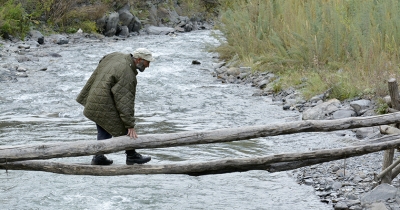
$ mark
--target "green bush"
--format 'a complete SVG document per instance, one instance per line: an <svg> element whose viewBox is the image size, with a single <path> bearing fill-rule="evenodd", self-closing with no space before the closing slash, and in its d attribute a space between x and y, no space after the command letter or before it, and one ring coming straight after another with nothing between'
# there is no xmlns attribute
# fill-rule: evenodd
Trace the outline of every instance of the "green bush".
<svg viewBox="0 0 400 210"><path fill-rule="evenodd" d="M14 36L18 36L19 35L23 39L29 31L29 20L25 11L21 4L16 4L13 0L9 0L3 5L5 6L0 7L0 34L2 37L6 37L10 35Z"/></svg>

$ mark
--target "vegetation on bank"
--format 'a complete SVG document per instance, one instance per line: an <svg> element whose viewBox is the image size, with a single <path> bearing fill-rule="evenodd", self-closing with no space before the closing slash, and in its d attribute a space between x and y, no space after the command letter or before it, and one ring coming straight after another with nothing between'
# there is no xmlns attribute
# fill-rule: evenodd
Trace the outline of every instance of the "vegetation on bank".
<svg viewBox="0 0 400 210"><path fill-rule="evenodd" d="M290 87L301 88L306 99L330 89L330 97L342 100L357 97L368 97L383 96L387 94L387 79L399 75L400 15L400 4L398 0L323 0L317 1L295 0L153 0L151 2L161 7L174 9L179 4L180 15L192 16L200 13L204 16L212 17L219 16L218 28L223 34L221 46L215 49L223 59L237 65L250 66L255 71L270 71L280 76L272 88L277 91ZM149 15L149 1L135 0L122 0L118 1L100 0L0 0L0 36L8 35L24 37L31 28L35 28L45 33L60 32L74 33L80 28L87 32L98 32L95 21L108 12L117 10L129 2L135 9L130 12L145 22Z"/></svg>
<svg viewBox="0 0 400 210"><path fill-rule="evenodd" d="M191 16L196 13L212 14L217 12L215 8L217 2L206 0L153 0L149 1L137 0L121 0L117 1L105 0L16 0L0 0L0 36L4 37L9 35L24 38L31 28L35 28L46 33L61 32L72 33L76 32L79 28L86 32L93 33L100 32L96 25L96 21L109 12L116 11L129 3L133 8L130 12L140 19L145 22L149 16L150 3L166 9L174 10L174 8L178 3L181 15Z"/></svg>
<svg viewBox="0 0 400 210"><path fill-rule="evenodd" d="M239 65L249 66L256 71L271 71L281 76L280 80L275 83L274 89L277 91L290 86L301 88L305 97L311 97L331 89L330 97L342 100L357 97L370 97L387 95L387 80L392 77L396 78L399 72L400 40L400 4L398 0L387 0L383 1L371 0L323 0L319 1L291 0L280 1L274 0L232 0L222 13L219 27L226 41L216 50L223 58Z"/></svg>

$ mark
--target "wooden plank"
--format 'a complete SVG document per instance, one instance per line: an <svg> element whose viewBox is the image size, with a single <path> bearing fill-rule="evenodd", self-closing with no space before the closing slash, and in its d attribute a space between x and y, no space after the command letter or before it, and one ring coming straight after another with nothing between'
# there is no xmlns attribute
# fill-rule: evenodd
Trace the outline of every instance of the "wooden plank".
<svg viewBox="0 0 400 210"><path fill-rule="evenodd" d="M167 134L156 134L142 135L137 139L131 139L126 136L119 137L104 141L89 140L70 142L47 143L32 145L27 145L0 147L0 163L16 161L39 159L47 159L61 157L83 156L102 153L106 154L121 151L128 149L157 148L183 146L195 144L202 144L217 143L244 140L255 138L303 132L322 132L366 127L396 123L400 120L400 112L382 115L366 117L355 117L332 120L315 120L295 121L284 123L278 123L266 125L221 129L209 131L186 132Z"/></svg>
<svg viewBox="0 0 400 210"><path fill-rule="evenodd" d="M255 157L248 158L230 159L215 160L204 162L170 164L158 165L134 165L130 166L126 165L95 166L78 164L68 164L56 162L44 161L20 161L0 164L0 169L11 170L28 170L43 171L63 174L86 175L108 176L138 174L178 174L199 175L216 174L236 172L242 172L252 170L265 170L273 172L292 169L308 165L357 156L397 147L400 146L400 139L387 142L366 145L341 148L320 150L300 153L289 153Z"/></svg>

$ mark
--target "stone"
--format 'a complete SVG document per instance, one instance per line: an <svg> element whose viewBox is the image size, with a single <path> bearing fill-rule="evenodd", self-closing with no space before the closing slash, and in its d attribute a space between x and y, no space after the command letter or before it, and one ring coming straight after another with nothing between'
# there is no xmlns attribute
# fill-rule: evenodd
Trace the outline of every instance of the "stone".
<svg viewBox="0 0 400 210"><path fill-rule="evenodd" d="M129 30L127 26L121 26L121 30L118 35L118 36L123 37L128 37L129 35Z"/></svg>
<svg viewBox="0 0 400 210"><path fill-rule="evenodd" d="M347 210L348 208L348 206L346 202L342 201L341 201L337 203L336 203L334 207L335 210Z"/></svg>
<svg viewBox="0 0 400 210"><path fill-rule="evenodd" d="M69 43L69 39L66 37L62 35L58 35L56 39L56 44L63 45L63 44L67 44Z"/></svg>
<svg viewBox="0 0 400 210"><path fill-rule="evenodd" d="M342 183L340 182L334 182L332 185L332 189L335 190L337 190L341 188L342 187Z"/></svg>
<svg viewBox="0 0 400 210"><path fill-rule="evenodd" d="M43 33L42 35L39 31L35 30L31 30L29 33L29 37L34 41L36 41L40 44L44 44L44 38Z"/></svg>
<svg viewBox="0 0 400 210"><path fill-rule="evenodd" d="M375 188L369 192L364 195L361 199L361 203L364 205L365 204L375 203L381 201L386 201L390 199L394 199L396 195L398 189L388 184L384 183L379 185Z"/></svg>
<svg viewBox="0 0 400 210"><path fill-rule="evenodd" d="M302 119L305 120L320 120L327 119L329 115L338 110L340 105L340 101L336 99L331 99L331 100L315 106L304 111L303 114Z"/></svg>
<svg viewBox="0 0 400 210"><path fill-rule="evenodd" d="M368 137L376 135L374 134L380 131L379 130L379 129L372 127L363 127L365 128L361 128L355 129L356 137L359 139L363 139Z"/></svg>
<svg viewBox="0 0 400 210"><path fill-rule="evenodd" d="M108 17L106 21L105 35L109 37L114 36L116 33L119 20L119 13L115 12L112 12Z"/></svg>
<svg viewBox="0 0 400 210"><path fill-rule="evenodd" d="M175 28L165 27L150 26L146 28L146 32L150 35L167 35L167 34L175 32Z"/></svg>
<svg viewBox="0 0 400 210"><path fill-rule="evenodd" d="M228 67L227 74L230 75L237 76L241 73L240 72L239 68L233 67L229 68Z"/></svg>
<svg viewBox="0 0 400 210"><path fill-rule="evenodd" d="M381 203L373 203L369 205L364 205L364 208L362 209L369 210L389 210L386 206L385 204L380 202Z"/></svg>
<svg viewBox="0 0 400 210"><path fill-rule="evenodd" d="M362 99L363 100L359 100L351 102L350 105L358 115L362 115L359 113L363 110L364 110L368 109L371 104L371 101L370 100Z"/></svg>
<svg viewBox="0 0 400 210"><path fill-rule="evenodd" d="M334 112L333 111L332 118L335 119L339 119L353 117L357 116L357 114L354 110L346 109L340 109L342 110L338 110Z"/></svg>

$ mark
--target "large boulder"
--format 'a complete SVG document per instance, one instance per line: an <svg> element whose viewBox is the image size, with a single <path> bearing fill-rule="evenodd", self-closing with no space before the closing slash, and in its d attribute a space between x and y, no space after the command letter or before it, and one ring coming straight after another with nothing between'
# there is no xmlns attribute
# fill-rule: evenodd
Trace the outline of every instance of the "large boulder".
<svg viewBox="0 0 400 210"><path fill-rule="evenodd" d="M119 21L119 13L115 12L112 12L108 17L106 22L105 35L109 37L116 35L118 25Z"/></svg>
<svg viewBox="0 0 400 210"><path fill-rule="evenodd" d="M136 17L134 15L134 17L131 21L128 26L130 32L139 32L142 27L141 21Z"/></svg>
<svg viewBox="0 0 400 210"><path fill-rule="evenodd" d="M122 26L128 26L133 19L134 17L134 15L130 13L129 8L129 6L126 6L124 7L118 11L119 15L119 19Z"/></svg>

